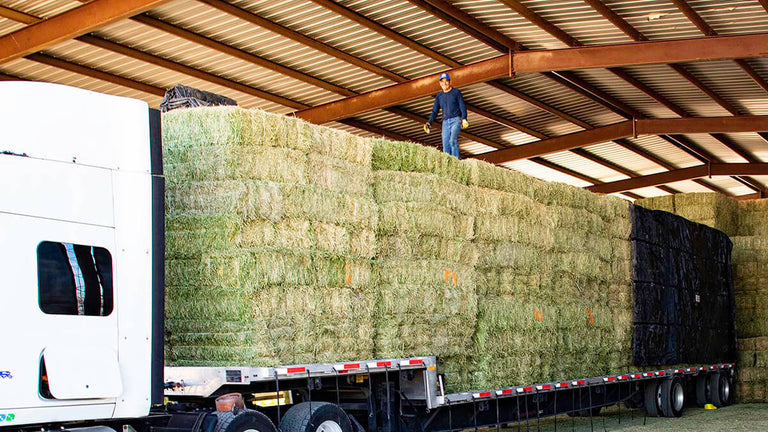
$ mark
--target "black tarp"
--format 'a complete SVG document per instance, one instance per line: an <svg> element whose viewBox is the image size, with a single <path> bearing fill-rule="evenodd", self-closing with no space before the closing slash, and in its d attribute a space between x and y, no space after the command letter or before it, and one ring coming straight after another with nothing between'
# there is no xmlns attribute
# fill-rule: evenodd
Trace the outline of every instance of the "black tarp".
<svg viewBox="0 0 768 432"><path fill-rule="evenodd" d="M679 364L729 362L736 361L735 309L730 262L732 243L724 233L664 211L649 210L633 205L631 209L632 229L631 237L632 245L634 300L634 319L633 350L634 364L640 366L653 366Z"/></svg>
<svg viewBox="0 0 768 432"><path fill-rule="evenodd" d="M227 105L237 105L236 101L227 97L178 84L167 90L165 95L159 106L161 112L166 112L178 108L186 108L204 106Z"/></svg>

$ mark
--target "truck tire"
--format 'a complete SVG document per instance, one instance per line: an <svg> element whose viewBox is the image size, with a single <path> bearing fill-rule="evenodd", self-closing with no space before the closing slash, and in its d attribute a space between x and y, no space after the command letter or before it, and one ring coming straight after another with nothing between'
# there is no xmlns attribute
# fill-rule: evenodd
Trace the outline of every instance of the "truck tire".
<svg viewBox="0 0 768 432"><path fill-rule="evenodd" d="M647 416L652 417L658 417L660 414L659 400L660 398L660 386L657 380L652 380L645 383L644 388L644 399L645 409Z"/></svg>
<svg viewBox="0 0 768 432"><path fill-rule="evenodd" d="M696 403L698 407L703 408L706 404L710 402L710 389L709 376L705 374L696 377Z"/></svg>
<svg viewBox="0 0 768 432"><path fill-rule="evenodd" d="M353 432L353 428L350 420L346 413L338 406L334 404L326 402L305 402L296 405L288 410L281 420L279 426L280 432Z"/></svg>
<svg viewBox="0 0 768 432"><path fill-rule="evenodd" d="M214 432L277 432L276 427L268 417L262 413L252 410L239 410L228 412L215 412L218 419Z"/></svg>
<svg viewBox="0 0 768 432"><path fill-rule="evenodd" d="M673 377L675 378L664 380L661 384L661 410L664 417L681 417L685 404L685 389L682 380L678 377Z"/></svg>
<svg viewBox="0 0 768 432"><path fill-rule="evenodd" d="M710 375L709 380L710 398L712 404L719 408L729 405L731 400L731 384L729 379L724 374L718 373L714 373Z"/></svg>

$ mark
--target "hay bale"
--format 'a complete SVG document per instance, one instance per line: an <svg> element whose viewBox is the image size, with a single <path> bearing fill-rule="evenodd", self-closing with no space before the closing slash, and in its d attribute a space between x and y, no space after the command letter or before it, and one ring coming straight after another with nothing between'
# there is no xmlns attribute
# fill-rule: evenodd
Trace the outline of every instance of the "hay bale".
<svg viewBox="0 0 768 432"><path fill-rule="evenodd" d="M765 223L768 217L768 199L761 199L757 200L752 200L740 201L738 204L738 235L743 236L755 236L768 237L768 224Z"/></svg>
<svg viewBox="0 0 768 432"><path fill-rule="evenodd" d="M372 160L372 170L377 171L390 171L411 172L432 174L440 178L450 180L465 185L469 183L470 169L468 165L451 156L436 149L410 142L396 142L384 140L374 140Z"/></svg>
<svg viewBox="0 0 768 432"><path fill-rule="evenodd" d="M436 176L431 174L391 171L375 171L373 185L376 203L394 202L399 203L418 203L442 206L450 211L465 215L473 216L477 210L475 206L475 192L474 188L466 186L450 179Z"/></svg>
<svg viewBox="0 0 768 432"><path fill-rule="evenodd" d="M501 168L489 163L475 159L470 159L462 162L469 168L469 176L468 180L469 184L489 189L522 195L534 199L536 189L544 184L542 181L513 170Z"/></svg>
<svg viewBox="0 0 768 432"><path fill-rule="evenodd" d="M397 235L379 235L378 240L378 252L377 257L384 259L394 258L401 259L433 260L454 262L470 266L475 266L478 256L475 245L470 241L457 238L447 238L439 236L419 235L411 236L403 234Z"/></svg>
<svg viewBox="0 0 768 432"><path fill-rule="evenodd" d="M660 210L675 214L674 196L676 195L671 194L669 195L665 195L640 199L635 201L634 204L638 205L650 210Z"/></svg>
<svg viewBox="0 0 768 432"><path fill-rule="evenodd" d="M422 235L471 240L474 234L474 218L451 211L439 205L416 203L384 202L379 204L380 215L379 217L378 234L383 235L402 234L414 236Z"/></svg>

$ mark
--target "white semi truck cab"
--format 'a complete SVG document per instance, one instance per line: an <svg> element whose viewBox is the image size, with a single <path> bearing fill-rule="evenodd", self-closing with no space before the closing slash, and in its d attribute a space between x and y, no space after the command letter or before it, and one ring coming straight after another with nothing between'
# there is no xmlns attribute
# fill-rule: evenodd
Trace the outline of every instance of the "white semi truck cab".
<svg viewBox="0 0 768 432"><path fill-rule="evenodd" d="M264 367L260 365L230 365L219 367L163 367L164 313L164 187L159 113L140 101L51 84L26 82L0 82L0 323L0 432L64 430L87 432L277 432L441 432L509 425L561 414L594 416L605 406L627 403L653 416L680 416L685 404L686 386L696 393L696 404L713 403L722 407L730 402L734 364L723 364L630 373L447 394L434 357L351 360L335 363ZM215 398L233 399L244 402L214 413Z"/></svg>
<svg viewBox="0 0 768 432"><path fill-rule="evenodd" d="M0 253L3 270L0 275L2 346L0 350L0 414L4 419L0 426L110 418L131 418L148 414L152 399L153 338L162 345L162 320L153 335L153 259L162 264L164 250L153 246L153 211L162 218L162 207L153 209L152 141L159 147L159 113L151 113L145 102L52 84L23 82L2 82L0 88ZM156 381L161 382L161 365L155 365ZM161 176L154 176L154 183L162 182Z"/></svg>

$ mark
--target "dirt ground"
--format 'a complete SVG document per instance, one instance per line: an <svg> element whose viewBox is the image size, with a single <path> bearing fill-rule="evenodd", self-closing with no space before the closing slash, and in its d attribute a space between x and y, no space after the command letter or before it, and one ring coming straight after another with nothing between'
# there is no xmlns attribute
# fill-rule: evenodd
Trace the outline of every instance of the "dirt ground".
<svg viewBox="0 0 768 432"><path fill-rule="evenodd" d="M731 431L736 432L753 432L768 431L768 404L739 404L715 410L706 410L695 407L688 407L681 418L645 418L645 425L642 411L635 410L630 412L622 408L620 415L616 407L611 408L605 416L593 417L591 424L589 418L580 418L574 419L564 416L558 416L556 430L554 419L541 420L538 425L535 420L520 423L520 431L535 431L548 432L553 431L600 432L608 431L635 432L680 431L713 432ZM518 430L518 425L513 425L503 430L506 432L514 432Z"/></svg>

